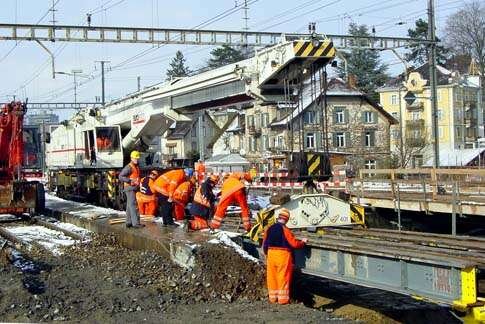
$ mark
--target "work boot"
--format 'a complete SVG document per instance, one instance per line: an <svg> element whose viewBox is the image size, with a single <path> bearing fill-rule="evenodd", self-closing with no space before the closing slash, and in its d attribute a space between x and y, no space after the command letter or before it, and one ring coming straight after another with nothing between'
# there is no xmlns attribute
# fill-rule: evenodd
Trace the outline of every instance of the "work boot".
<svg viewBox="0 0 485 324"><path fill-rule="evenodd" d="M188 219L184 219L183 222L184 223L180 226L182 230L186 231L184 232L189 232L190 227L189 225L189 221Z"/></svg>
<svg viewBox="0 0 485 324"><path fill-rule="evenodd" d="M131 228L132 226L132 224L125 224L126 228Z"/></svg>

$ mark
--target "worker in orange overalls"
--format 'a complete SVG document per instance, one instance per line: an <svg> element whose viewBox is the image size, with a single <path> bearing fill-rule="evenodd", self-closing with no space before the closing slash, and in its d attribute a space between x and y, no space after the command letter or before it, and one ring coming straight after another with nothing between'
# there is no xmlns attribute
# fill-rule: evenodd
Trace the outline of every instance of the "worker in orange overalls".
<svg viewBox="0 0 485 324"><path fill-rule="evenodd" d="M219 228L224 217L227 209L232 203L236 202L241 208L241 215L244 229L247 231L251 230L250 215L245 188L244 180L251 182L252 178L249 173L235 172L236 173L231 173L223 183L221 191L221 198L211 223L211 229L217 229Z"/></svg>
<svg viewBox="0 0 485 324"><path fill-rule="evenodd" d="M185 208L190 199L192 195L196 180L195 181L195 177L191 177L190 179L186 181L181 183L175 190L173 196L173 206L174 216L175 220L179 221L183 221L185 218Z"/></svg>
<svg viewBox="0 0 485 324"><path fill-rule="evenodd" d="M191 206L189 212L194 218L193 220L189 221L188 228L192 230L198 230L205 229L209 227L208 220L212 210L213 211L216 198L213 192L213 188L216 186L219 181L219 176L214 174L205 180L197 189Z"/></svg>
<svg viewBox="0 0 485 324"><path fill-rule="evenodd" d="M197 163L196 162L194 166L195 176L197 177L197 181L199 187L200 186L204 180L206 170L205 165L203 161L199 159Z"/></svg>
<svg viewBox="0 0 485 324"><path fill-rule="evenodd" d="M163 225L166 226L171 225L175 225L172 217L173 205L173 196L176 189L179 185L185 181L193 176L193 169L175 169L167 172L158 177L155 181L152 189L157 193L158 199L159 211L158 216L162 216Z"/></svg>
<svg viewBox="0 0 485 324"><path fill-rule="evenodd" d="M138 206L139 211L141 215L156 216L158 206L157 197L155 193L152 189L154 182L158 178L159 174L157 170L152 170L148 176L141 179L140 186L140 191L136 193L136 198Z"/></svg>
<svg viewBox="0 0 485 324"><path fill-rule="evenodd" d="M140 223L140 217L136 201L136 196L135 194L139 186L140 180L140 170L138 164L140 157L140 153L137 151L132 151L130 155L131 162L123 168L119 175L119 180L123 183L124 187L123 191L125 192L126 198L126 227L140 228L145 226Z"/></svg>
<svg viewBox="0 0 485 324"><path fill-rule="evenodd" d="M277 222L269 227L264 234L263 245L264 252L267 257L267 285L270 303L288 304L290 299L290 289L293 271L293 259L292 250L295 249L303 248L307 241L306 237L301 240L296 239L291 231L286 225L290 217L289 209L283 208L279 212Z"/></svg>

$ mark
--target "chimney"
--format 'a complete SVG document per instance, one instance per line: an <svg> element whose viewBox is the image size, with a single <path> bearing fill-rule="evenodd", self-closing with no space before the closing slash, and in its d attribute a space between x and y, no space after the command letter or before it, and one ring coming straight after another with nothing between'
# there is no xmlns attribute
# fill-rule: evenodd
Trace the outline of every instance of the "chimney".
<svg viewBox="0 0 485 324"><path fill-rule="evenodd" d="M352 88L356 88L357 78L354 74L348 74L347 82L349 87Z"/></svg>

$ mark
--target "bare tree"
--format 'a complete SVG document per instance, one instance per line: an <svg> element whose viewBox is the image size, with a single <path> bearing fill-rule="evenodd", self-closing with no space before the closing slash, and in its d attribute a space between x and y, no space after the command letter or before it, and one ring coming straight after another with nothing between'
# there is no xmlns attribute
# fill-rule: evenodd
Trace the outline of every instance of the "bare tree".
<svg viewBox="0 0 485 324"><path fill-rule="evenodd" d="M403 168L409 167L413 160L417 156L421 156L425 153L429 146L429 132L425 128L421 128L418 134L414 134L412 130L406 130L403 135L405 135L405 139L402 146L398 145L393 153L391 158L396 166Z"/></svg>
<svg viewBox="0 0 485 324"><path fill-rule="evenodd" d="M467 3L465 3L462 9L447 18L445 32L445 38L448 46L454 50L458 54L468 54L475 59L478 64L482 79L485 75L485 3L482 1L474 1Z"/></svg>

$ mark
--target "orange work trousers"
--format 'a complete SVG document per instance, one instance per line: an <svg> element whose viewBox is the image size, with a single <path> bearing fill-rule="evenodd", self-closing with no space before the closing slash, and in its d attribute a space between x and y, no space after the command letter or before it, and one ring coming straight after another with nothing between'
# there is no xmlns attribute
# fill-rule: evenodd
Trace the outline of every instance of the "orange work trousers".
<svg viewBox="0 0 485 324"><path fill-rule="evenodd" d="M244 228L247 232L251 229L249 209L247 202L247 198L244 189L241 189L228 196L218 204L213 218L211 224L211 228L218 229L221 225L221 223L225 216L226 211L229 206L235 202L241 207L241 216L243 223Z"/></svg>
<svg viewBox="0 0 485 324"><path fill-rule="evenodd" d="M177 202L173 202L173 209L174 219L177 221L183 221L185 218L185 204L184 204Z"/></svg>
<svg viewBox="0 0 485 324"><path fill-rule="evenodd" d="M208 223L206 219L200 216L194 216L194 219L189 222L190 229L193 230L200 230L205 229L209 227Z"/></svg>
<svg viewBox="0 0 485 324"><path fill-rule="evenodd" d="M157 214L158 203L155 195L146 195L140 192L136 192L136 198L139 211L140 215L156 216Z"/></svg>
<svg viewBox="0 0 485 324"><path fill-rule="evenodd" d="M293 261L291 252L285 249L273 248L269 248L267 258L267 284L269 299L270 303L288 304L290 299L290 288L293 271Z"/></svg>

